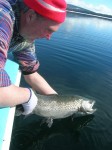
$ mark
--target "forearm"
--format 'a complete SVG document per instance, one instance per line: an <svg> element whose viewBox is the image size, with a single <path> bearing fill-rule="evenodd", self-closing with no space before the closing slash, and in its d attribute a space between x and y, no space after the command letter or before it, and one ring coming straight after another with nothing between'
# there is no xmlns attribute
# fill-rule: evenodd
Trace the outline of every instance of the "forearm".
<svg viewBox="0 0 112 150"><path fill-rule="evenodd" d="M57 93L47 82L43 77L36 72L35 73L28 75L24 75L24 77L26 81L30 86L41 94L47 95L52 94L57 94Z"/></svg>
<svg viewBox="0 0 112 150"><path fill-rule="evenodd" d="M11 85L7 87L0 87L0 107L12 107L16 105L24 103L28 101L30 96L30 93L28 88L23 88L12 85Z"/></svg>

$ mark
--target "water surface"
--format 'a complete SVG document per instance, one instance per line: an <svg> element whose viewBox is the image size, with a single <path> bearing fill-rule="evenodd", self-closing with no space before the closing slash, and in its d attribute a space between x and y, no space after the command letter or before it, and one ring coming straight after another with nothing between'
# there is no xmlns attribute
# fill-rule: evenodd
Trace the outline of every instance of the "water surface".
<svg viewBox="0 0 112 150"><path fill-rule="evenodd" d="M70 117L65 119L55 121L52 128L49 129L45 124L40 127L40 119L33 115L25 119L23 117L15 118L15 122L12 139L12 145L11 150L22 149L28 150L32 149L33 150L37 149L46 150L76 150L74 149L83 150L111 150L112 144L112 78L112 41L111 43L112 35L112 22L107 20L95 18L81 16L72 14L68 14L68 16L65 22L61 27L58 32L54 33L50 41L44 40L36 40L36 50L38 58L41 64L39 70L40 74L45 77L45 78L59 94L68 94L72 95L77 94L85 97L90 98L96 101L95 106L97 110L94 115L87 116L72 120ZM26 85L22 79L21 86Z"/></svg>

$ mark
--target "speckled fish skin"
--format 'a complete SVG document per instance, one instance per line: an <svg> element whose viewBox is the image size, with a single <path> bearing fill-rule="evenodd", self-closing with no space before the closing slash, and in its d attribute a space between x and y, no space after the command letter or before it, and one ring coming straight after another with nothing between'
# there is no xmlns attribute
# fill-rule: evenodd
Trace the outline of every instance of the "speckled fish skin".
<svg viewBox="0 0 112 150"><path fill-rule="evenodd" d="M72 114L77 113L86 114L90 114L94 113L96 109L94 109L92 108L95 102L95 101L90 100L86 98L79 96L72 96L56 95L50 95L48 96L36 94L36 95L38 99L38 103L36 107L35 108L32 113L46 118L50 118L54 119L65 118L72 115Z"/></svg>

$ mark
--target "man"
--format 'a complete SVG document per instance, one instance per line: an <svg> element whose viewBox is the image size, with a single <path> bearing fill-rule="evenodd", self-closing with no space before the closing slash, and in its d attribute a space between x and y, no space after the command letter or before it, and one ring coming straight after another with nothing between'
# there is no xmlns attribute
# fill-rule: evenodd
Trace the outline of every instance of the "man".
<svg viewBox="0 0 112 150"><path fill-rule="evenodd" d="M51 36L53 32L57 31L60 26L62 22L64 22L66 15L66 4L65 0L0 0L0 107L14 106L19 104L23 104L24 110L24 114L30 114L37 104L37 99L34 93L31 88L26 88L18 87L12 84L9 77L7 73L5 72L4 67L7 57L7 52L12 51L14 58L18 61L21 70L27 83L35 90L42 94L48 95L49 94L57 94L56 92L37 71L39 64L35 54L34 40L36 39L43 38L50 39Z"/></svg>

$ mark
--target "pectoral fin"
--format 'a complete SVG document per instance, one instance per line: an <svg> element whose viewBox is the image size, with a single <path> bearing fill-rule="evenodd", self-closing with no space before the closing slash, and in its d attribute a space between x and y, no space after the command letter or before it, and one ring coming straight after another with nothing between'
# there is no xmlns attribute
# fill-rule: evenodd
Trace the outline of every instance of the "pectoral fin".
<svg viewBox="0 0 112 150"><path fill-rule="evenodd" d="M53 123L53 119L52 118L48 118L46 122L47 123L49 128L51 127Z"/></svg>
<svg viewBox="0 0 112 150"><path fill-rule="evenodd" d="M51 118L44 118L41 123L41 125L45 123L47 123L48 127L50 128L51 127L53 123L53 119Z"/></svg>

